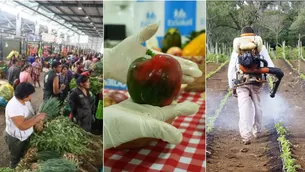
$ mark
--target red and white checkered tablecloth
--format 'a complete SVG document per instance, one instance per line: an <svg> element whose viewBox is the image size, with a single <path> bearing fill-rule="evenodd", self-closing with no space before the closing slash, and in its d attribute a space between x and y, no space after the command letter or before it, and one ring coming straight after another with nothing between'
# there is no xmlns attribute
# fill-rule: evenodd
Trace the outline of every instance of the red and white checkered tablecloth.
<svg viewBox="0 0 305 172"><path fill-rule="evenodd" d="M205 172L206 163L205 158L205 107L205 102L202 98L201 93L195 92L182 92L178 98L178 102L191 101L201 105L198 113L192 116L183 117L179 117L174 120L173 125L181 131L183 132L183 141L178 145L174 145L161 141L163 140L151 142L149 146L138 150L105 150L104 155L104 172L120 172L124 171L143 172L194 172ZM105 95L112 90L104 90ZM123 93L128 94L126 91L119 91Z"/></svg>

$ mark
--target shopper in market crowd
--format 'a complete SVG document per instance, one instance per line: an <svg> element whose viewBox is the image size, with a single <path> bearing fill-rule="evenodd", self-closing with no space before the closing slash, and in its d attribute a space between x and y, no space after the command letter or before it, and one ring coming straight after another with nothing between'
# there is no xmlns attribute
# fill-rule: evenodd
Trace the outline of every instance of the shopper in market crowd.
<svg viewBox="0 0 305 172"><path fill-rule="evenodd" d="M85 71L89 71L90 69L90 68L92 61L92 57L86 57L86 60L84 62L84 69Z"/></svg>
<svg viewBox="0 0 305 172"><path fill-rule="evenodd" d="M20 68L16 66L17 60L12 60L12 65L8 70L8 78L7 78L9 83L12 85L14 85L15 81L16 83L18 79L19 81L20 69Z"/></svg>
<svg viewBox="0 0 305 172"><path fill-rule="evenodd" d="M15 54L13 54L9 62L8 67L11 67L13 64L14 59L16 62L17 60L17 56L16 58Z"/></svg>
<svg viewBox="0 0 305 172"><path fill-rule="evenodd" d="M4 134L6 143L8 146L10 154L10 167L15 168L25 152L28 142L30 137L33 132L33 126L38 123L46 117L46 113L42 113L35 115L32 106L30 102L32 95L35 91L35 88L30 84L25 82L19 84L16 88L14 97L9 101L5 109L5 115L6 125Z"/></svg>
<svg viewBox="0 0 305 172"><path fill-rule="evenodd" d="M22 72L21 72L19 77L20 83L26 82L32 84L33 84L33 81L31 76L32 70L32 66L28 64L27 64L22 68Z"/></svg>
<svg viewBox="0 0 305 172"><path fill-rule="evenodd" d="M32 75L34 87L36 87L36 83L38 83L39 88L41 87L40 82L40 75L42 67L41 62L40 64L40 59L41 58L37 57L35 58L35 62L32 63L32 66L33 70Z"/></svg>
<svg viewBox="0 0 305 172"><path fill-rule="evenodd" d="M69 98L69 104L71 108L71 110L72 116L74 121L87 132L91 132L91 128L94 118L94 114L93 114L95 106L94 101L94 97L90 90L89 91L90 85L89 77L82 75L80 75L77 80L77 86L79 87L72 89Z"/></svg>
<svg viewBox="0 0 305 172"><path fill-rule="evenodd" d="M239 68L238 59L238 52L233 51L231 56L230 63L228 69L228 77L229 87L233 90L233 94L238 100L238 105L240 118L239 121L239 126L240 134L242 138L242 142L246 145L251 143L251 139L260 137L262 128L262 108L260 100L260 94L262 86L262 83L260 82L248 84L235 88L234 86L233 79L236 79L236 74ZM258 53L268 62L268 67L275 67L270 57L266 48L262 43L258 41L257 46L262 46L262 50ZM249 35L257 37L252 27L244 27L241 32L241 38L244 35ZM235 47L240 43L237 42L238 38L235 38L236 42ZM254 75L249 77L255 77ZM237 47L235 48L233 49L238 49ZM258 40L258 38L255 39Z"/></svg>
<svg viewBox="0 0 305 172"><path fill-rule="evenodd" d="M69 81L68 72L68 68L67 66L63 66L62 69L62 70L59 76L60 84L60 85L64 85L65 87L64 89L60 91L60 99L59 97L60 101L62 101L63 102L66 98L68 94L69 88Z"/></svg>
<svg viewBox="0 0 305 172"><path fill-rule="evenodd" d="M84 70L84 65L79 61L75 63L77 64L75 65L76 69L75 74L75 78L78 78L81 74L82 73L86 70Z"/></svg>
<svg viewBox="0 0 305 172"><path fill-rule="evenodd" d="M28 56L28 63L31 64L35 61L35 54L30 54L32 55Z"/></svg>
<svg viewBox="0 0 305 172"><path fill-rule="evenodd" d="M64 90L67 87L64 85L60 85L59 76L58 77L57 73L60 73L62 69L61 63L56 61L54 61L51 66L52 68L45 74L44 79L44 84L43 99L45 100L51 98L49 97L54 97L59 98L60 94L60 92Z"/></svg>

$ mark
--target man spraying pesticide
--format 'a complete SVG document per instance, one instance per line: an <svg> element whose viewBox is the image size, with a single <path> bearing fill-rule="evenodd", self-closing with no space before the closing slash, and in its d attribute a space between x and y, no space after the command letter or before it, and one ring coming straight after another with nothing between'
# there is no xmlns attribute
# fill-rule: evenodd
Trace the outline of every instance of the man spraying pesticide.
<svg viewBox="0 0 305 172"><path fill-rule="evenodd" d="M252 137L257 138L261 135L262 121L262 109L260 95L261 89L264 82L267 82L267 74L274 75L275 78L271 92L270 97L274 98L281 80L284 75L280 68L275 68L266 48L263 44L261 37L256 35L254 31L251 27L243 27L240 37L235 38L233 42L233 49L228 70L228 76L229 86L233 92L233 96L237 97L240 118L239 121L239 128L243 143L247 145L251 143Z"/></svg>

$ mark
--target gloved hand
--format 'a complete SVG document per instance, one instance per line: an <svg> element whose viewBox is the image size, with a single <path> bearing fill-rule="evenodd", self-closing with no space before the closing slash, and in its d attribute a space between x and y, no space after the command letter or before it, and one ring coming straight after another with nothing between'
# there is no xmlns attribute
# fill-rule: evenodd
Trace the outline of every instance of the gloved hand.
<svg viewBox="0 0 305 172"><path fill-rule="evenodd" d="M114 79L123 83L126 83L128 69L131 63L137 58L145 56L148 49L141 44L152 37L157 31L160 25L156 24L151 24L138 33L131 36L127 38L113 48L104 50L104 77ZM174 58L180 63L182 70L183 74L183 78L182 83L191 83L194 81L194 77L199 77L203 74L199 69L197 64L191 61L178 57L171 55ZM160 52L154 52L160 55Z"/></svg>
<svg viewBox="0 0 305 172"><path fill-rule="evenodd" d="M171 125L163 121L167 120L177 116L186 115L191 115L196 113L199 109L199 105L191 102L185 102L177 104L173 104L168 106L163 107L159 107L148 105L142 105L134 103L130 98L120 103L104 108L104 148L107 149L118 146L122 144L136 139L145 137L148 138L156 138L174 144L179 144L182 140L182 133L178 129Z"/></svg>

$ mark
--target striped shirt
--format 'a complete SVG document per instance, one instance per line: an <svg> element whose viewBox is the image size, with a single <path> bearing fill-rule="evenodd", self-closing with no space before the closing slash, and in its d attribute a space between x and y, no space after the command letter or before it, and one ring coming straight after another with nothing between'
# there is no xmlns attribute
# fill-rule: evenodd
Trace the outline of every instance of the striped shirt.
<svg viewBox="0 0 305 172"><path fill-rule="evenodd" d="M26 102L25 105L24 105L18 101L16 97L13 97L8 103L5 109L6 128L5 131L10 135L13 137L17 138L21 141L23 141L27 139L33 132L33 127L30 128L26 130L20 130L14 123L11 118L13 117L20 116L24 116L25 119L27 119L33 116L34 114L34 112L30 102Z"/></svg>

